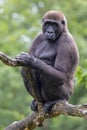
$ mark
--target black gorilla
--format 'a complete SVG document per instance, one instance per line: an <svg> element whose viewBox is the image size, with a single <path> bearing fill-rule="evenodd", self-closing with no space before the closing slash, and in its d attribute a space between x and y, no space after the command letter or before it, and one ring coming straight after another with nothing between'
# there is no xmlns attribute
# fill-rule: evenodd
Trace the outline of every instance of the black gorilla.
<svg viewBox="0 0 87 130"><path fill-rule="evenodd" d="M74 76L79 59L78 49L72 36L69 32L67 28L67 22L65 17L63 13L58 11L48 11L44 16L42 20L42 33L37 36L33 42L30 50L29 53L21 53L17 58L17 59L22 61L27 64L25 65L27 66L22 67L22 71L21 71L25 86L27 90L34 98L34 100L31 105L31 109L37 111L38 102L42 102L43 104L44 110L45 112L51 109L52 105L57 101L61 99L62 100L68 100L72 93L73 93L74 87ZM34 92L33 90L32 88L34 88Z"/></svg>

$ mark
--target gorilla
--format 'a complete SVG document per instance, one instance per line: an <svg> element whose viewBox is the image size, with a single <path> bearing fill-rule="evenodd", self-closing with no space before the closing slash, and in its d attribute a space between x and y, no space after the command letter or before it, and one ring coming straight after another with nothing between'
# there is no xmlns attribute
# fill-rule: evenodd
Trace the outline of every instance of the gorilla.
<svg viewBox="0 0 87 130"><path fill-rule="evenodd" d="M70 33L67 27L67 21L65 15L60 11L49 11L43 16L42 21L42 31L34 40L30 49L28 53L22 53L20 54L15 58L19 61L23 62L24 66L22 68L21 73L23 78L24 84L26 88L29 93L34 99L31 104L31 109L35 111L38 111L38 102L42 102L45 113L46 112L50 111L53 105L59 100L65 100L67 101L72 94L74 90L74 77L79 60L79 54L78 49L73 37Z"/></svg>

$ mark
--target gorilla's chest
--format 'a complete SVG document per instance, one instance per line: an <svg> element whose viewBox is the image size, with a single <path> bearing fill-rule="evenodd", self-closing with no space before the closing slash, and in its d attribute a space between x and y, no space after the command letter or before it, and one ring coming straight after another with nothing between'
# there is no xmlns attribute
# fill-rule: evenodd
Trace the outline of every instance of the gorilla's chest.
<svg viewBox="0 0 87 130"><path fill-rule="evenodd" d="M57 48L56 50L57 46L57 44L56 43L52 43L42 42L42 43L38 45L40 46L37 46L35 53L35 57L36 57L44 61L45 62L47 62L49 64L48 62L50 62L54 60L56 56L57 51L56 53Z"/></svg>
<svg viewBox="0 0 87 130"><path fill-rule="evenodd" d="M56 55L56 45L57 47L56 43L52 44L53 43L42 42L42 43L38 45L35 52L35 56L40 59L45 59L54 58Z"/></svg>

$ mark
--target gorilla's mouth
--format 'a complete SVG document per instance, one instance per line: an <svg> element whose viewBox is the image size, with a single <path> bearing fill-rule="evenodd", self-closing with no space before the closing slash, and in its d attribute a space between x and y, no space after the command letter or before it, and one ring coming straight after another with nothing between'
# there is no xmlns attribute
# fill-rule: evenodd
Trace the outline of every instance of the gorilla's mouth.
<svg viewBox="0 0 87 130"><path fill-rule="evenodd" d="M56 38L54 34L50 34L46 33L45 36L46 40L53 41L55 41Z"/></svg>

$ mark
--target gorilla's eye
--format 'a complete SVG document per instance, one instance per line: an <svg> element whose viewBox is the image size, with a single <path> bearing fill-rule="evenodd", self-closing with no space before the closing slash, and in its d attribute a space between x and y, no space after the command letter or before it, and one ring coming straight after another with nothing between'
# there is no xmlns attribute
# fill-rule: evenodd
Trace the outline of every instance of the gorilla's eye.
<svg viewBox="0 0 87 130"><path fill-rule="evenodd" d="M49 23L46 23L45 26L47 29L49 27Z"/></svg>
<svg viewBox="0 0 87 130"><path fill-rule="evenodd" d="M59 26L56 24L51 25L54 27L52 28L56 28L55 29Z"/></svg>
<svg viewBox="0 0 87 130"><path fill-rule="evenodd" d="M62 19L62 24L65 25L65 21L63 20Z"/></svg>

